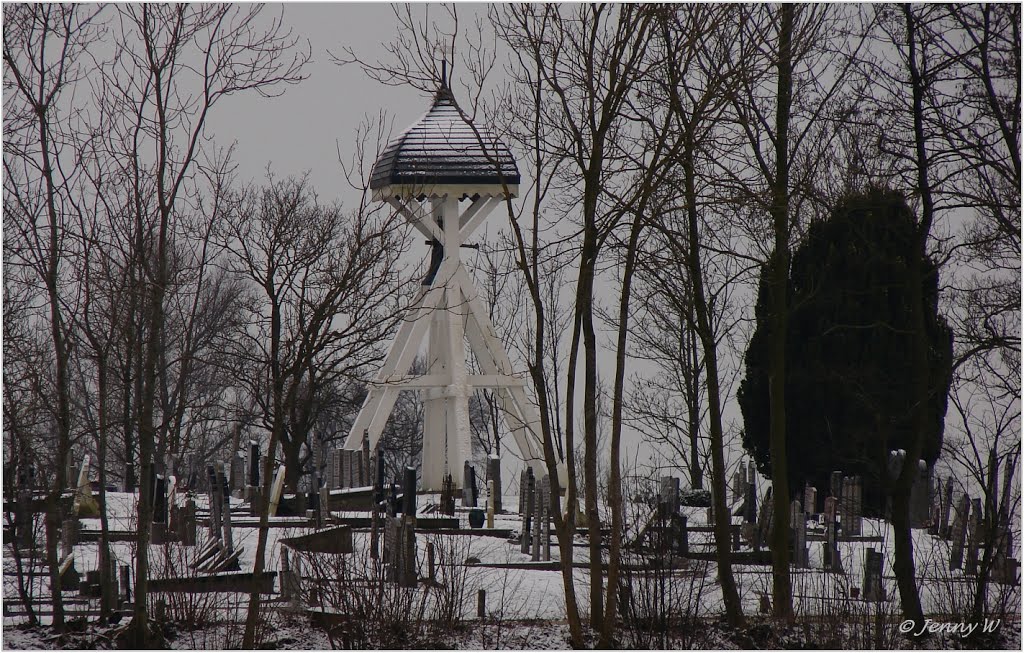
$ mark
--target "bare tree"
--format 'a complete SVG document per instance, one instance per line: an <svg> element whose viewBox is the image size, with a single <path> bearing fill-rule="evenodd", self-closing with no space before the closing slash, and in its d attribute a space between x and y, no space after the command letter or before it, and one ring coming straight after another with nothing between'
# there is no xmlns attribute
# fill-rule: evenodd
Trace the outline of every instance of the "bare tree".
<svg viewBox="0 0 1024 653"><path fill-rule="evenodd" d="M4 43L3 47L5 102L4 172L5 225L20 236L16 246L4 252L34 273L49 314L39 319L48 320L54 375L53 394L45 402L54 407L55 442L53 483L47 496L46 529L54 629L62 631L64 620L57 555L57 530L62 519L59 497L67 483L65 471L72 438L72 413L70 383L74 289L64 282L68 251L73 245L73 226L65 203L77 173L73 149L76 138L69 125L74 116L68 109L70 93L88 66L88 51L99 35L95 19L100 10L76 5L13 5L4 7Z"/></svg>
<svg viewBox="0 0 1024 653"><path fill-rule="evenodd" d="M977 620L987 613L987 588L1003 533L1012 529L1010 516L1019 513L1019 483L1013 483L1020 461L1020 260L1021 191L1020 141L1021 107L1020 5L977 4L947 7L935 21L922 20L923 41L936 44L935 63L924 62L929 97L949 97L949 102L931 101L927 114L936 124L940 149L953 157L950 209L973 214L953 244L947 273L951 278L948 314L955 333L954 376L949 398L957 417L946 424L957 431L946 436L944 451L954 465L967 470L972 482L985 493L984 546L971 614Z"/></svg>
<svg viewBox="0 0 1024 653"><path fill-rule="evenodd" d="M289 487L296 488L302 471L300 456L314 423L322 389L345 378L355 379L369 366L383 359L382 343L386 334L396 325L399 306L392 298L398 283L399 257L404 249L404 238L398 214L373 211L364 205L348 214L337 205L319 205L304 179L271 180L265 189L250 188L240 194L224 226L223 245L231 254L229 265L232 272L252 285L256 300L250 308L249 324L232 352L241 365L238 378L259 408L263 426L271 433L263 475L268 497L277 445L282 445ZM254 574L262 575L267 536L268 514L266 505L261 514ZM259 591L252 592L250 602L250 622L259 612Z"/></svg>
<svg viewBox="0 0 1024 653"><path fill-rule="evenodd" d="M920 278L936 273L928 258L934 253L941 266L948 258L948 243L938 236L941 222L960 201L952 191L955 171L950 150L942 141L942 117L959 103L946 84L952 60L944 56L935 37L950 25L944 22L946 12L936 8L901 5L875 9L877 24L874 39L885 47L864 54L858 62L870 79L871 104L877 118L878 148L872 153L885 163L886 183L902 190L915 199L919 216L910 273ZM923 613L917 583L909 516L909 493L917 469L909 463L888 487L892 497L892 523L894 534L894 568L904 616L920 623ZM915 437L907 452L907 461L917 461L921 455L928 420L927 409L929 395L945 391L944 379L929 379L927 372L928 349L924 335L915 338L913 357L915 374L911 381L915 398L912 420ZM925 326L922 297L910 296L915 329L923 335ZM922 283L911 284L915 294L920 295Z"/></svg>
<svg viewBox="0 0 1024 653"><path fill-rule="evenodd" d="M104 68L99 102L106 106L112 130L110 150L125 177L133 221L130 241L136 252L142 346L137 353L136 393L139 455L142 470L138 520L135 601L132 628L135 645L142 646L148 641L147 610L148 545L152 512L150 487L156 450L159 371L168 313L167 295L174 282L174 237L191 203L204 193L204 178L195 172L214 159L207 155L205 124L211 112L222 97L246 91L267 95L281 92L281 87L302 80L301 69L310 54L294 51L297 41L284 27L280 17L264 21L261 8L223 5L129 6L118 7L119 30L114 39L115 58Z"/></svg>
<svg viewBox="0 0 1024 653"><path fill-rule="evenodd" d="M622 151L628 149L625 139L617 137L625 130L627 100L646 70L651 13L634 7L588 6L571 9L554 6L521 6L512 8L506 14L511 47L523 49L529 58L528 69L537 74L539 99L557 119L548 125L557 130L545 145L582 179L578 188L564 187L578 198L581 225L580 264L576 288L574 324L567 371L566 422L567 441L573 427L571 416L576 388L576 365L581 339L584 351L584 500L591 545L590 619L592 626L603 623L602 642L609 644L607 638L614 627L614 600L608 601L613 614L605 616L601 542L595 535L602 523L598 505L597 425L597 342L595 326L594 287L601 250L625 212L614 200L614 186L627 183L626 175L614 176L622 165ZM618 463L613 442L613 475ZM612 506L612 521L622 517ZM617 590L612 585L609 597Z"/></svg>
<svg viewBox="0 0 1024 653"><path fill-rule="evenodd" d="M723 192L736 201L747 220L752 253L764 262L769 282L769 311L771 323L770 368L770 470L773 492L773 613L789 621L793 618L788 546L790 502L786 449L785 378L786 287L792 244L812 217L823 214L829 203L822 184L831 180L828 167L835 159L837 124L849 114L848 99L852 65L865 42L863 26L856 12L825 5L803 6L745 7L739 40L750 47L745 78L733 95L733 129L744 146L728 157L718 169L723 176Z"/></svg>

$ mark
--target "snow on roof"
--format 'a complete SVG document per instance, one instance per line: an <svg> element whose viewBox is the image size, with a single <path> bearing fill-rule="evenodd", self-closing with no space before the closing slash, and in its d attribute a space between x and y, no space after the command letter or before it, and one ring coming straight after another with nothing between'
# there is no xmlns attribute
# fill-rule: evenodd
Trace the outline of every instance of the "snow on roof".
<svg viewBox="0 0 1024 653"><path fill-rule="evenodd" d="M436 94L430 110L418 121L407 129L387 146L375 164L371 173L370 188L375 189L393 185L473 184L517 185L521 177L509 148L487 129L476 126L462 115L450 90L443 84Z"/></svg>

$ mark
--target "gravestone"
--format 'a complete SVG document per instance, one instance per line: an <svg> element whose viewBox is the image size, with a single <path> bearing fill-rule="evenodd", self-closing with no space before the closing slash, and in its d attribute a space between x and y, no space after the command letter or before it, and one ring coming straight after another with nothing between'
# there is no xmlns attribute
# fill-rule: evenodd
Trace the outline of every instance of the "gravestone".
<svg viewBox="0 0 1024 653"><path fill-rule="evenodd" d="M542 496L542 487L544 479L541 479L540 483L536 483L534 488L532 529L531 536L531 561L540 561L541 536L540 535L544 511Z"/></svg>
<svg viewBox="0 0 1024 653"><path fill-rule="evenodd" d="M862 532L862 518L861 514L862 498L862 482L860 476L851 476L843 478L842 495L840 499L842 529L844 536L859 536Z"/></svg>
<svg viewBox="0 0 1024 653"><path fill-rule="evenodd" d="M249 444L248 469L248 486L260 486L260 448L258 442L254 440L250 440Z"/></svg>
<svg viewBox="0 0 1024 653"><path fill-rule="evenodd" d="M340 474L339 472L340 483L339 488L346 489L351 487L351 451L343 448L338 450L340 465Z"/></svg>
<svg viewBox="0 0 1024 653"><path fill-rule="evenodd" d="M1010 512L1011 497L1013 497L1014 481L1014 466L1010 466L1004 473L1004 479L1002 495L1003 499L999 501L997 530L1001 536L998 542L1000 551L1006 556L1011 556L1016 550L1013 544L1012 532L1010 528L1011 523Z"/></svg>
<svg viewBox="0 0 1024 653"><path fill-rule="evenodd" d="M841 499L842 493L842 484L843 476L842 471L836 470L831 473L830 478L830 495L838 500Z"/></svg>
<svg viewBox="0 0 1024 653"><path fill-rule="evenodd" d="M167 539L167 521L168 517L167 502L167 482L163 475L157 474L155 478L153 497L153 513L152 517L153 521L151 531L151 542L155 545L162 545L166 543Z"/></svg>
<svg viewBox="0 0 1024 653"><path fill-rule="evenodd" d="M154 523L166 524L168 519L167 492L167 481L163 475L158 474L156 477L153 518Z"/></svg>
<svg viewBox="0 0 1024 653"><path fill-rule="evenodd" d="M330 491L325 487L321 487L318 492L317 518L318 522L318 527L324 527L330 520Z"/></svg>
<svg viewBox="0 0 1024 653"><path fill-rule="evenodd" d="M386 524L384 549L387 566L388 578L402 587L416 587L417 581L415 530L413 526L411 517L406 516L402 518L388 518Z"/></svg>
<svg viewBox="0 0 1024 653"><path fill-rule="evenodd" d="M550 512L551 490L551 484L549 476L545 475L542 483L541 504L542 506L540 534L542 539L542 561L550 561L551 557L551 542L550 529L551 525Z"/></svg>
<svg viewBox="0 0 1024 653"><path fill-rule="evenodd" d="M817 491L815 487L808 484L805 485L803 506L804 513L808 515L816 514L816 499Z"/></svg>
<svg viewBox="0 0 1024 653"><path fill-rule="evenodd" d="M744 523L755 523L757 520L757 509L756 470L753 461L750 461L747 467L746 490L746 495L744 509Z"/></svg>
<svg viewBox="0 0 1024 653"><path fill-rule="evenodd" d="M75 516L79 515L82 510L87 507L89 511L88 516L98 516L98 506L92 496L92 491L89 479L90 457L87 453L83 458L81 466L78 471L73 503L73 512ZM94 509L96 514L91 514Z"/></svg>
<svg viewBox="0 0 1024 653"><path fill-rule="evenodd" d="M746 497L746 465L742 462L737 467L733 473L731 486L732 496L732 501L734 504L742 500Z"/></svg>
<svg viewBox="0 0 1024 653"><path fill-rule="evenodd" d="M335 450L332 448L323 452L324 462L324 468L323 475L324 487L331 489L336 489L335 476L335 467L334 463L335 455Z"/></svg>
<svg viewBox="0 0 1024 653"><path fill-rule="evenodd" d="M439 510L444 514L451 515L455 515L455 493L454 480L450 474L445 474L442 480L442 488L440 500L441 505Z"/></svg>
<svg viewBox="0 0 1024 653"><path fill-rule="evenodd" d="M492 529L494 528L495 507L494 500L495 502L494 481L488 479L486 488L487 490L486 499L487 513L486 511L487 523L487 528Z"/></svg>
<svg viewBox="0 0 1024 653"><path fill-rule="evenodd" d="M403 507L402 512L405 517L415 519L417 504L416 490L417 480L417 470L413 467L406 467L404 471L403 484Z"/></svg>
<svg viewBox="0 0 1024 653"><path fill-rule="evenodd" d="M130 583L131 577L131 569L129 565L122 565L119 567L120 591L118 598L118 602L123 605L125 603L131 601L132 595L132 587Z"/></svg>
<svg viewBox="0 0 1024 653"><path fill-rule="evenodd" d="M197 533L196 514L196 505L194 500L189 498L178 512L178 518L177 522L178 530L178 540L184 546L195 546Z"/></svg>
<svg viewBox="0 0 1024 653"><path fill-rule="evenodd" d="M863 597L864 601L879 602L885 600L885 595L883 583L883 553L872 548L868 548L865 553L863 579Z"/></svg>
<svg viewBox="0 0 1024 653"><path fill-rule="evenodd" d="M987 482L985 492L984 524L996 524L997 516L997 499L996 494L998 486L998 463L995 448L989 450Z"/></svg>
<svg viewBox="0 0 1024 653"><path fill-rule="evenodd" d="M527 469L523 469L520 474L519 485L518 508L518 512L521 516L523 514L526 503L527 472Z"/></svg>
<svg viewBox="0 0 1024 653"><path fill-rule="evenodd" d="M823 545L823 568L827 570L837 571L841 571L841 564L838 553L838 525L836 521L838 506L838 499L834 496L825 497L824 504L823 520L826 532L826 539Z"/></svg>
<svg viewBox="0 0 1024 653"><path fill-rule="evenodd" d="M462 496L462 505L465 507L477 507L477 500L475 482L475 468L467 461L464 462Z"/></svg>
<svg viewBox="0 0 1024 653"><path fill-rule="evenodd" d="M166 502L169 522L175 519L178 506L177 500L179 488L178 477L174 476L168 476L167 483Z"/></svg>
<svg viewBox="0 0 1024 653"><path fill-rule="evenodd" d="M288 607L293 610L300 608L300 584L297 576L293 574L291 566L290 555L288 547L282 545L280 559L280 592L281 598L288 602Z"/></svg>
<svg viewBox="0 0 1024 653"><path fill-rule="evenodd" d="M487 456L487 480L495 482L495 488L493 493L495 505L495 513L502 513L502 462L494 452Z"/></svg>
<svg viewBox="0 0 1024 653"><path fill-rule="evenodd" d="M925 461L919 460L911 489L910 506L910 516L911 528L919 529L928 527L931 473Z"/></svg>
<svg viewBox="0 0 1024 653"><path fill-rule="evenodd" d="M230 489L232 493L240 492L244 486L244 460L239 452L235 452L231 457L229 465Z"/></svg>
<svg viewBox="0 0 1024 653"><path fill-rule="evenodd" d="M661 477L659 494L661 503L667 504L669 511L674 514L679 512L680 506L680 482L679 478L672 476Z"/></svg>
<svg viewBox="0 0 1024 653"><path fill-rule="evenodd" d="M268 498L268 515L271 517L276 516L283 491L285 475L285 465L279 465L276 472L272 486L270 495Z"/></svg>
<svg viewBox="0 0 1024 653"><path fill-rule="evenodd" d="M833 495L825 498L824 503L823 518L825 523L828 524L832 523L836 521L837 507L837 499Z"/></svg>
<svg viewBox="0 0 1024 653"><path fill-rule="evenodd" d="M826 540L823 544L823 569L841 573L843 572L842 563L838 547L838 523L833 520L831 521L826 521Z"/></svg>
<svg viewBox="0 0 1024 653"><path fill-rule="evenodd" d="M971 499L971 509L968 524L967 534L968 538L965 574L976 575L978 571L979 555L979 548L981 544L982 531L981 527L982 513L982 504L980 498Z"/></svg>
<svg viewBox="0 0 1024 653"><path fill-rule="evenodd" d="M521 538L521 553L525 554L529 553L530 538L531 532L531 519L534 508L534 495L535 481L532 468L527 468L525 475L525 482L521 487L520 497L521 501L521 515L522 519Z"/></svg>
<svg viewBox="0 0 1024 653"><path fill-rule="evenodd" d="M361 450L348 450L348 457L349 468L348 475L348 487L361 487L361 477L362 459Z"/></svg>
<svg viewBox="0 0 1024 653"><path fill-rule="evenodd" d="M773 515L774 507L772 498L774 489L770 487L767 492L757 522L757 530L755 536L755 550L759 549L761 545L771 546L771 535L773 531Z"/></svg>
<svg viewBox="0 0 1024 653"><path fill-rule="evenodd" d="M1018 575L1018 571L1020 564L1016 558L1009 557L1005 555L1000 555L995 559L992 567L991 576L992 582L999 584L1019 586L1021 581Z"/></svg>
<svg viewBox="0 0 1024 653"><path fill-rule="evenodd" d="M936 476L934 480L933 490L930 497L929 502L930 509L929 520L928 534L934 536L941 536L940 522L941 508L943 497L943 491L944 485L942 477Z"/></svg>
<svg viewBox="0 0 1024 653"><path fill-rule="evenodd" d="M964 546L964 539L966 532L968 516L970 505L969 497L965 494L960 499L958 503L951 531L951 537L952 541L949 567L950 571L958 569L962 569L963 564Z"/></svg>
<svg viewBox="0 0 1024 653"><path fill-rule="evenodd" d="M216 474L214 466L210 463L207 468L209 519L209 526L211 537L215 539L220 540L222 536L221 523L221 516L222 502L220 498L220 487L216 480Z"/></svg>
<svg viewBox="0 0 1024 653"><path fill-rule="evenodd" d="M950 535L949 514L953 504L953 499L954 483L952 477L947 477L943 495L943 501L940 507L939 536L944 539L948 539Z"/></svg>
<svg viewBox="0 0 1024 653"><path fill-rule="evenodd" d="M222 524L224 535L222 539L229 553L234 551L233 542L233 533L231 515L229 486L227 477L224 473L223 466L219 470L220 483L222 488L221 497L223 503Z"/></svg>
<svg viewBox="0 0 1024 653"><path fill-rule="evenodd" d="M34 518L31 508L32 502L32 492L28 489L20 489L17 494L17 500L14 507L15 529L15 533L18 543L22 548L31 549L35 548Z"/></svg>
<svg viewBox="0 0 1024 653"><path fill-rule="evenodd" d="M791 503L791 513L790 517L793 531L793 562L796 567L800 568L804 568L808 566L808 553L806 543L806 514L798 499L794 499Z"/></svg>

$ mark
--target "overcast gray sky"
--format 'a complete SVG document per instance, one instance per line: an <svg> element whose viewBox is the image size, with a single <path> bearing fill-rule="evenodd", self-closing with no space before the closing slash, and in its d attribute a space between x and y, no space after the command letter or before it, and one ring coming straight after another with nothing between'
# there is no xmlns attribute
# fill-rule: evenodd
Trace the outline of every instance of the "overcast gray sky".
<svg viewBox="0 0 1024 653"><path fill-rule="evenodd" d="M310 41L313 59L307 66L308 79L276 98L263 98L250 94L228 98L218 109L211 123L212 133L220 147L236 142L235 158L240 179L261 181L268 162L277 176L297 175L308 170L314 187L324 200L343 198L351 199L338 162L337 149L349 154L357 127L366 115L375 117L382 108L393 118L395 134L411 124L429 108L430 99L414 88L385 86L368 78L356 65L340 66L331 61L328 50L338 54L345 45L371 60L383 54L381 43L392 40L396 32L396 20L389 4L385 3L291 3L267 5L265 13L276 14L283 6L285 23L301 38ZM472 5L460 6L460 12L472 13Z"/></svg>

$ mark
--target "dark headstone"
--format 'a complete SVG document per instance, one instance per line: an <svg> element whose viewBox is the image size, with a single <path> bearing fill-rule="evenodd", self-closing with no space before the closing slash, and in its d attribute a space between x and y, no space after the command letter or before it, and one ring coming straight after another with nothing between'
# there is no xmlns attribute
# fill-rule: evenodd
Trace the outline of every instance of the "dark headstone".
<svg viewBox="0 0 1024 653"><path fill-rule="evenodd" d="M668 510L673 513L678 513L680 505L680 483L679 478L671 476L661 477L659 490L660 502L664 503L668 506Z"/></svg>
<svg viewBox="0 0 1024 653"><path fill-rule="evenodd" d="M464 462L463 477L462 502L463 507L477 507L475 480L475 468L467 461Z"/></svg>
<svg viewBox="0 0 1024 653"><path fill-rule="evenodd" d="M402 511L405 516L415 517L416 511L416 498L417 472L415 468L411 467L406 467L404 472L403 485L403 506Z"/></svg>
<svg viewBox="0 0 1024 653"><path fill-rule="evenodd" d="M947 477L944 489L942 502L940 506L939 525L939 536L946 540L950 537L950 532L949 517L953 502L954 483L952 477Z"/></svg>
<svg viewBox="0 0 1024 653"><path fill-rule="evenodd" d="M532 469L528 467L525 474L525 484L520 488L522 509L521 552L525 554L529 553L531 530L532 516L534 509L534 495L535 481Z"/></svg>
<svg viewBox="0 0 1024 653"><path fill-rule="evenodd" d="M250 440L249 446L248 473L248 485L253 486L260 486L260 462L261 458L260 449L258 442L254 440Z"/></svg>
<svg viewBox="0 0 1024 653"><path fill-rule="evenodd" d="M758 515L756 506L757 501L756 483L752 474L748 478L745 503L744 508L744 522L749 523L756 523Z"/></svg>
<svg viewBox="0 0 1024 653"><path fill-rule="evenodd" d="M808 484L809 485L805 485L804 495L803 508L805 514L816 514L816 507L817 491L815 487Z"/></svg>
<svg viewBox="0 0 1024 653"><path fill-rule="evenodd" d="M843 476L842 471L836 470L831 473L830 478L830 488L831 496L835 497L837 500L841 498L842 494L842 484Z"/></svg>
<svg viewBox="0 0 1024 653"><path fill-rule="evenodd" d="M965 573L969 575L976 575L978 572L979 554L979 547L981 546L982 528L981 522L982 518L982 503L980 498L971 499L971 512L968 522L968 543L966 551L966 566Z"/></svg>
<svg viewBox="0 0 1024 653"><path fill-rule="evenodd" d="M184 546L195 546L196 542L196 532L197 528L196 519L196 504L192 499L188 499L179 513L178 520L178 538L180 543Z"/></svg>
<svg viewBox="0 0 1024 653"><path fill-rule="evenodd" d="M451 515L455 515L455 489L453 477L449 474L445 474L442 480L442 489L440 499L440 510L442 514Z"/></svg>
<svg viewBox="0 0 1024 653"><path fill-rule="evenodd" d="M970 501L968 495L963 495L958 503L951 531L951 536L952 542L950 556L950 563L949 567L950 571L961 569L963 565L964 547L964 539L966 532L968 520L968 514L970 510Z"/></svg>
<svg viewBox="0 0 1024 653"><path fill-rule="evenodd" d="M487 475L486 480L493 482L493 488L492 499L495 513L500 513L502 508L501 462L498 456L493 455L488 458Z"/></svg>
<svg viewBox="0 0 1024 653"><path fill-rule="evenodd" d="M167 497L167 482L164 475L156 475L154 503L153 519L154 523L160 523L166 525L168 520Z"/></svg>
<svg viewBox="0 0 1024 653"><path fill-rule="evenodd" d="M882 579L883 571L883 553L880 551L876 552L874 548L868 548L865 553L864 563L863 588L863 596L864 600L873 602L884 601L885 595Z"/></svg>
<svg viewBox="0 0 1024 653"><path fill-rule="evenodd" d="M796 567L804 568L808 566L808 554L806 546L806 515L799 499L794 499L791 503L791 527L793 534L793 562Z"/></svg>
<svg viewBox="0 0 1024 653"><path fill-rule="evenodd" d="M910 520L912 528L927 528L929 516L929 504L931 473L925 461L919 460L911 490L910 507Z"/></svg>

